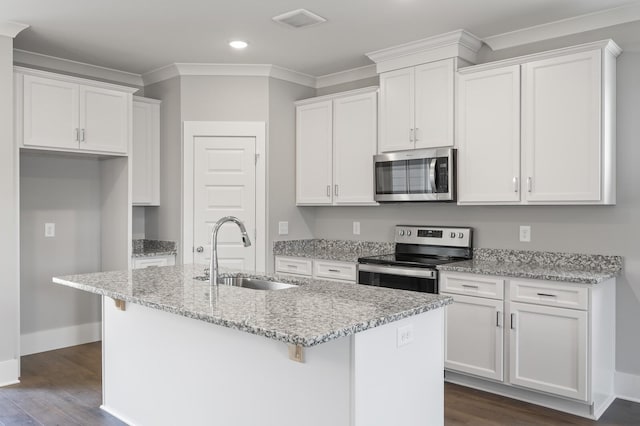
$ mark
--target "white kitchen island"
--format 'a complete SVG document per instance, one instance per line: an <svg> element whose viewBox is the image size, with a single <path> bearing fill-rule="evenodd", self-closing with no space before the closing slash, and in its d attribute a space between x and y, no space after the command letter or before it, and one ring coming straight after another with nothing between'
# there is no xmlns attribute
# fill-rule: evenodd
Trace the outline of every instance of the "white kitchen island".
<svg viewBox="0 0 640 426"><path fill-rule="evenodd" d="M103 295L103 409L131 425L218 425L233 426L278 425L341 426L440 425L444 424L443 373L443 307L452 301L448 297L342 283L311 280L299 281L300 287L267 291L228 286L209 287L208 283L193 278L202 274L203 266L177 266L53 278L56 283ZM275 277L280 281L293 281L284 277Z"/></svg>

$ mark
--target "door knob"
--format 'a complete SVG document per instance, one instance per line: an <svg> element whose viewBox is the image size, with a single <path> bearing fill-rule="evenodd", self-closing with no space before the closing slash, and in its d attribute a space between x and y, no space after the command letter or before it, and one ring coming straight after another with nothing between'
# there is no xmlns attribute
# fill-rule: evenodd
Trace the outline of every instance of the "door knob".
<svg viewBox="0 0 640 426"><path fill-rule="evenodd" d="M196 250L198 253L202 253L204 250L203 246L200 246L196 248Z"/></svg>

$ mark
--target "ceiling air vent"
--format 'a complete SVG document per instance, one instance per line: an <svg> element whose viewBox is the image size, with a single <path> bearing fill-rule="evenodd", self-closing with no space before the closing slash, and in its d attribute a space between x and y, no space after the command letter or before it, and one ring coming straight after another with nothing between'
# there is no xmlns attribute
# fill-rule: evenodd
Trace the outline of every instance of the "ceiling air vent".
<svg viewBox="0 0 640 426"><path fill-rule="evenodd" d="M310 26L326 22L326 19L305 9L299 9L281 14L272 18L274 21L296 29Z"/></svg>

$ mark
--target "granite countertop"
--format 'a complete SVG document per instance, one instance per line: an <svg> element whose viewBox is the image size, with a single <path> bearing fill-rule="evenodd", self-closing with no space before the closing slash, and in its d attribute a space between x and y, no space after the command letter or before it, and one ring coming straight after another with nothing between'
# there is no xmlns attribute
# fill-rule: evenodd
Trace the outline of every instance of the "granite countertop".
<svg viewBox="0 0 640 426"><path fill-rule="evenodd" d="M277 256L304 257L325 260L339 261L356 263L359 257L386 254L395 252L395 243L346 240L306 239L304 240L294 240L278 241L274 242L273 250L273 254Z"/></svg>
<svg viewBox="0 0 640 426"><path fill-rule="evenodd" d="M309 347L323 343L431 310L440 308L453 302L451 297L438 295L310 279L297 279L275 275L269 278L300 285L296 287L272 291L255 290L223 285L211 288L207 282L196 279L204 274L205 265L184 265L78 275L52 278L55 283L164 311L266 337L287 343ZM246 276L263 277L257 274L242 273L232 273ZM231 274L223 270L222 276Z"/></svg>
<svg viewBox="0 0 640 426"><path fill-rule="evenodd" d="M153 240L143 239L137 239L132 241L132 257L147 257L171 255L177 255L177 246L176 242L170 241Z"/></svg>
<svg viewBox="0 0 640 426"><path fill-rule="evenodd" d="M586 284L598 284L614 277L621 273L623 265L623 260L621 256L612 256L566 253L513 250L485 249L475 249L473 260L459 262L441 265L437 267L440 271L450 271L468 273L522 278Z"/></svg>

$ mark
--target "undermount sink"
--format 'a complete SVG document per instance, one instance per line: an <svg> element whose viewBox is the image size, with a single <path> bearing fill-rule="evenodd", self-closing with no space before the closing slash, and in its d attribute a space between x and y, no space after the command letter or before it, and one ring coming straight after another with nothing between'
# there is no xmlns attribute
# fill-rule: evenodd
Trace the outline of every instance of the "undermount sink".
<svg viewBox="0 0 640 426"><path fill-rule="evenodd" d="M247 288L257 290L277 290L295 287L297 287L297 285L248 277L235 276L230 277L218 277L218 284L221 285L233 286ZM203 277L197 277L195 278L204 281L208 281L208 276Z"/></svg>

